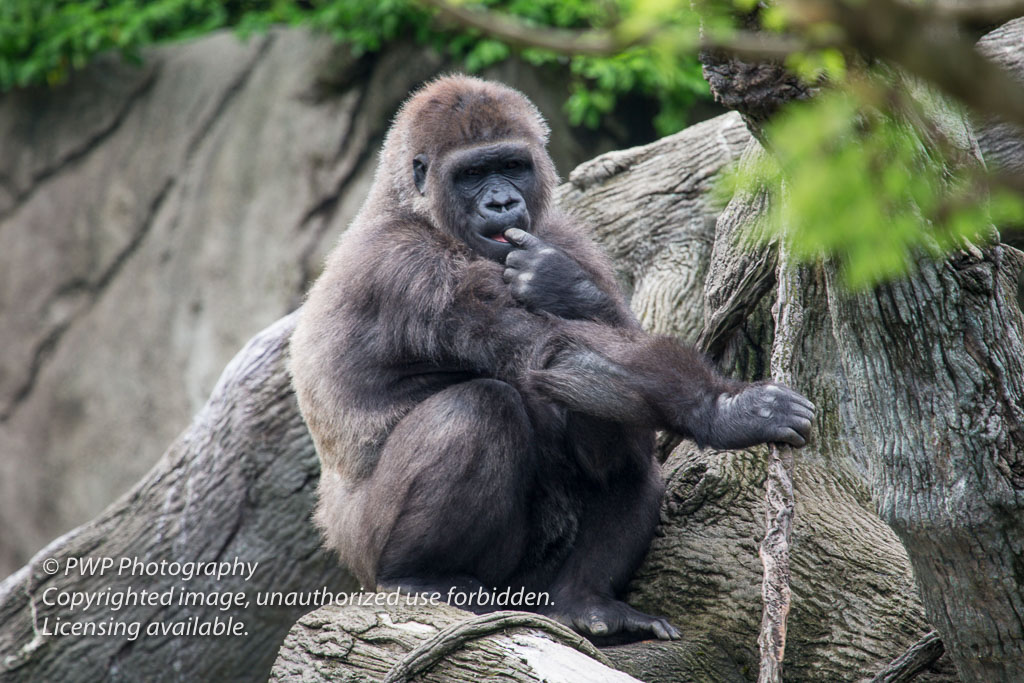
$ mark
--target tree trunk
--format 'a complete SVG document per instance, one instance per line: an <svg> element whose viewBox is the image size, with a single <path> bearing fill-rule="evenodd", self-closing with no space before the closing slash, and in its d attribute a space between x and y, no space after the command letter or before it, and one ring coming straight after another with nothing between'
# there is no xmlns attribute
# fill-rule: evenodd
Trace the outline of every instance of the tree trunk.
<svg viewBox="0 0 1024 683"><path fill-rule="evenodd" d="M836 437L856 446L851 455L866 469L869 485L882 516L899 535L910 556L928 614L964 681L1024 681L1024 427L1024 323L1016 297L1023 255L1011 247L999 244L982 248L969 245L944 261L919 258L917 275L856 297L845 294L831 265L814 270L821 285L821 297L805 300L805 306L829 311L829 325L818 334L805 336L803 371L820 372L809 361L826 349L834 356L840 383L835 387L841 421Z"/></svg>
<svg viewBox="0 0 1024 683"><path fill-rule="evenodd" d="M915 274L862 295L850 295L839 283L833 263L807 268L781 263L782 273L800 270L805 284L792 303L807 312L794 371L797 387L815 401L820 409L815 443L798 456L804 461L817 450L834 467L843 466L862 474L875 505L907 549L928 614L963 681L1024 681L1024 455L1024 325L1017 299L1023 255L1008 245L965 246L945 260L917 258ZM919 88L914 94L928 103L946 137L958 146L963 158L977 160L978 147L964 118ZM1024 22L1017 20L994 32L981 43L981 48L1021 75ZM1004 127L988 127L983 138L1003 168L1020 168L1019 145ZM978 226L983 239L991 232L987 226Z"/></svg>
<svg viewBox="0 0 1024 683"><path fill-rule="evenodd" d="M822 351L834 356L835 383L830 394L838 411L835 433L819 432L818 439L846 443L850 459L864 467L875 502L908 551L928 614L964 681L1024 681L1024 587L1021 559L1024 555L1024 432L1021 428L1024 393L1024 322L1016 302L1017 281L1023 264L1021 253L1006 245L983 248L969 247L940 263L920 259L918 276L875 289L870 295L850 296L843 291L832 266L815 269L820 288L803 305L828 310L827 327L805 337L800 374L806 384L820 383Z"/></svg>

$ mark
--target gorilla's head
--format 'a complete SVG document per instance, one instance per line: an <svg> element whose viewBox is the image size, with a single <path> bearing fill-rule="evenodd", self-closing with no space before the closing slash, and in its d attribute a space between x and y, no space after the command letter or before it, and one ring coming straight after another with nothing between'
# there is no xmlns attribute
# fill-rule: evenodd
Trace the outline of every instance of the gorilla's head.
<svg viewBox="0 0 1024 683"><path fill-rule="evenodd" d="M385 149L397 150L392 157L383 159L399 202L467 245L476 254L501 262L513 248L502 234L509 228L530 229L541 222L557 179L553 163L545 148L549 129L536 108L521 93L501 85L466 76L447 76L428 84L404 103L391 134L399 144L385 145Z"/></svg>

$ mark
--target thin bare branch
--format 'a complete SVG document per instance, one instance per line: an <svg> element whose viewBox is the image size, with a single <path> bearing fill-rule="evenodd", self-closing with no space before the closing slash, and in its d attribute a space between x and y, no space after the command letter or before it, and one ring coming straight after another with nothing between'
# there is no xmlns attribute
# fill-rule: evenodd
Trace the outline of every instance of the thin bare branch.
<svg viewBox="0 0 1024 683"><path fill-rule="evenodd" d="M726 36L710 36L702 35L698 44L700 49L719 50L744 59L753 60L782 60L793 54L826 47L834 47L832 43L810 42L796 37L750 31L737 30Z"/></svg>
<svg viewBox="0 0 1024 683"><path fill-rule="evenodd" d="M765 536L758 551L763 565L762 597L763 603L762 623L758 642L760 649L760 665L758 683L781 683L788 619L791 603L790 574L790 540L793 523L795 502L793 484L793 448L773 443L771 448L765 495ZM770 365L773 379L791 386L795 385L794 366L803 330L803 304L800 298L803 287L800 267L791 259L786 240L781 240L777 270L778 294L773 312L776 324Z"/></svg>
<svg viewBox="0 0 1024 683"><path fill-rule="evenodd" d="M871 680L871 683L908 683L939 659L945 651L942 641L935 631L931 631L916 643L904 654L889 664Z"/></svg>
<svg viewBox="0 0 1024 683"><path fill-rule="evenodd" d="M473 28L518 48L538 48L552 51L560 54L602 56L614 54L642 42L649 40L649 36L642 36L632 39L626 39L608 30L576 30L539 27L512 18L506 14L484 9L472 9L440 0L419 0L423 5L436 9L441 18L461 26Z"/></svg>
<svg viewBox="0 0 1024 683"><path fill-rule="evenodd" d="M629 36L620 31L601 29L559 29L532 25L500 12L477 8L472 9L442 0L419 0L423 5L436 9L440 18L458 25L475 29L517 48L538 48L565 55L610 56L637 45L652 43L667 32L660 29L644 34ZM671 35L679 51L694 51L698 49L717 49L748 59L773 60L783 59L794 53L808 49L808 44L796 38L772 34L738 30L724 35L698 36L696 31L690 36Z"/></svg>
<svg viewBox="0 0 1024 683"><path fill-rule="evenodd" d="M747 60L780 60L793 53L818 48L844 45L892 62L925 79L982 114L992 114L1024 126L1024 88L999 67L978 53L960 32L958 22L970 19L993 18L1024 12L1024 0L987 0L971 5L944 0L932 5L912 5L900 0L868 0L854 4L838 0L782 0L797 19L796 30L806 29L809 37L823 19L840 26L845 36L830 38L828 44L812 38L740 30L722 34L692 35L692 42L675 30L671 37L681 52L698 48L719 50ZM442 19L473 28L519 48L539 48L566 55L606 56L668 36L666 28L637 36L612 29L558 29L531 25L502 13L453 4L447 0L419 0L426 6L435 8Z"/></svg>
<svg viewBox="0 0 1024 683"><path fill-rule="evenodd" d="M943 19L964 23L974 22L975 23L1000 24L1011 19L1024 15L1024 0L935 0L925 6L936 16Z"/></svg>
<svg viewBox="0 0 1024 683"><path fill-rule="evenodd" d="M766 533L759 549L763 567L762 597L763 607L761 630L758 640L760 651L760 665L758 683L781 683L786 640L787 620L791 602L789 548L794 506L792 478L793 459L791 446L772 445L765 495L765 511Z"/></svg>

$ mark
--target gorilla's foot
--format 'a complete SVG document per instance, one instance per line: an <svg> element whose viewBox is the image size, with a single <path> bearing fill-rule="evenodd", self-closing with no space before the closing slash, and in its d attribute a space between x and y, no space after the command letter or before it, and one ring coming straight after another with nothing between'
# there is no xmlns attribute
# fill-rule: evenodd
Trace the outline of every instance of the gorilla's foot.
<svg viewBox="0 0 1024 683"><path fill-rule="evenodd" d="M555 605L549 616L573 628L580 633L603 644L608 644L648 638L652 636L662 640L676 640L681 638L679 631L666 619L645 614L623 602L616 600L593 597L589 599L573 603Z"/></svg>

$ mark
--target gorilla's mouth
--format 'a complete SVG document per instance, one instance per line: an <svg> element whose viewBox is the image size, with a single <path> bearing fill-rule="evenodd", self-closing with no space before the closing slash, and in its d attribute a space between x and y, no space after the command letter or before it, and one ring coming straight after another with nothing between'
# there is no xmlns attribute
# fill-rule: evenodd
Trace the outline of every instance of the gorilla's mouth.
<svg viewBox="0 0 1024 683"><path fill-rule="evenodd" d="M491 240L502 243L508 243L507 239L502 232L491 236L490 237Z"/></svg>

